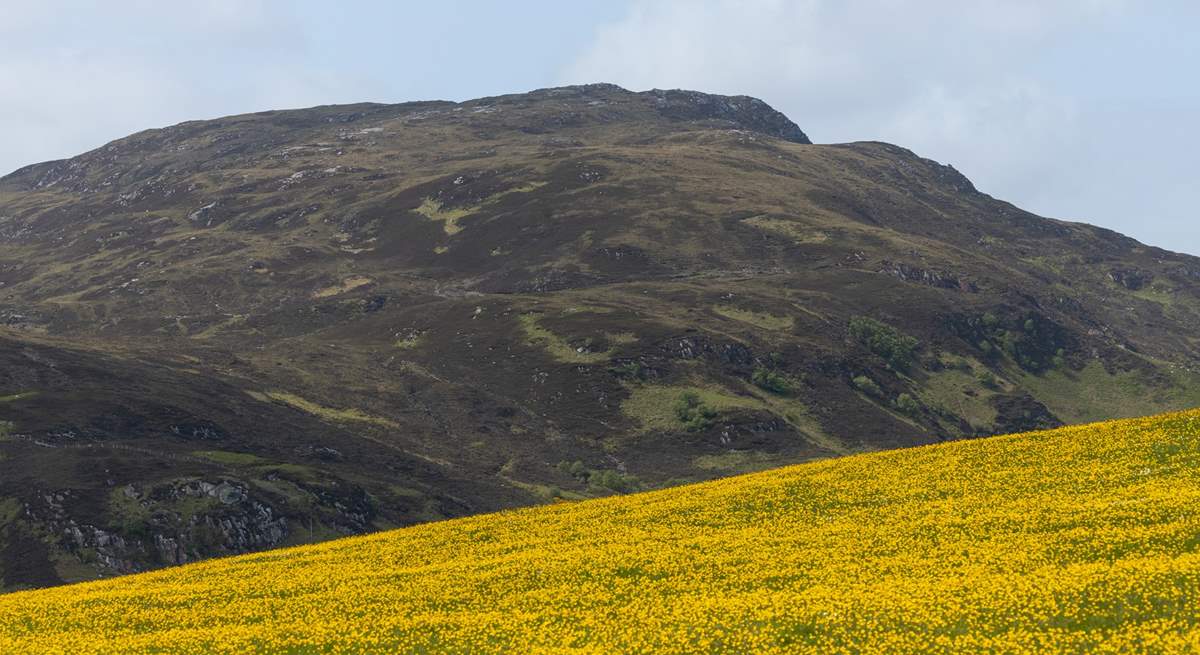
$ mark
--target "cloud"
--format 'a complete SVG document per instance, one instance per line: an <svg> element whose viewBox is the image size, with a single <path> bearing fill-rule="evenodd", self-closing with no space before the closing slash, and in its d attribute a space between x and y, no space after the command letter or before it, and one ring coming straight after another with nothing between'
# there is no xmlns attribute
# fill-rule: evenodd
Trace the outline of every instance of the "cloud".
<svg viewBox="0 0 1200 655"><path fill-rule="evenodd" d="M24 3L6 10L0 25L0 85L5 101L0 104L0 125L5 127L5 145L0 151L0 174L47 158L71 156L128 133L196 118L214 117L243 111L323 104L333 98L362 93L352 75L336 75L314 64L302 31L291 22L287 12L272 11L270 3L248 0L201 0L184 4L137 0L111 3L66 2Z"/></svg>
<svg viewBox="0 0 1200 655"><path fill-rule="evenodd" d="M1133 85L1163 88L1179 84L1167 75L1152 82L1154 67L1181 65L1176 74L1190 74L1178 52L1162 61L1134 50L1160 39L1164 24L1187 22L1164 11L1160 18L1119 0L996 0L903 2L899 0L719 0L705 4L683 0L635 0L623 18L597 28L592 40L563 70L563 83L609 81L634 89L681 88L759 96L794 119L817 143L884 139L960 168L982 190L1040 213L1096 222L1174 247L1200 252L1200 235L1166 243L1162 235L1183 233L1185 199L1177 194L1187 164L1170 154L1152 156L1114 133L1114 99L1139 93ZM1116 192L1137 184L1156 201L1136 205ZM1135 153L1148 159L1131 172L1128 158ZM1120 74L1104 75L1109 65L1121 68ZM1143 136L1153 139L1155 127Z"/></svg>

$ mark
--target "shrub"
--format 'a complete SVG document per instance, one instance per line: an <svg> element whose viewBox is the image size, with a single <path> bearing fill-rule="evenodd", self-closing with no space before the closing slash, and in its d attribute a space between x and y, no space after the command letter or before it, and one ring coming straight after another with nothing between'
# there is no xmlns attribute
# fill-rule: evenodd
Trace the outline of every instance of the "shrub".
<svg viewBox="0 0 1200 655"><path fill-rule="evenodd" d="M614 376L625 378L630 378L642 380L646 379L646 373L644 368L640 362L636 361L629 361L612 367L608 369Z"/></svg>
<svg viewBox="0 0 1200 655"><path fill-rule="evenodd" d="M864 375L854 377L852 383L855 388L871 396L877 397L881 397L883 394L882 390L874 380L869 377Z"/></svg>
<svg viewBox="0 0 1200 655"><path fill-rule="evenodd" d="M792 386L788 379L782 374L776 371L763 367L757 367L754 371L751 377L752 382L757 386L765 390L781 395L790 393L792 390Z"/></svg>
<svg viewBox="0 0 1200 655"><path fill-rule="evenodd" d="M856 317L850 320L849 330L852 337L871 351L883 358L893 370L904 371L912 366L914 354L919 344L918 340L876 320L866 317Z"/></svg>
<svg viewBox="0 0 1200 655"><path fill-rule="evenodd" d="M976 378L981 385L992 390L998 386L998 380L994 374L989 370L983 369L976 374Z"/></svg>
<svg viewBox="0 0 1200 655"><path fill-rule="evenodd" d="M676 403L675 412L677 417L687 431L692 432L703 431L712 425L717 412L703 403L698 394L694 392L684 392Z"/></svg>
<svg viewBox="0 0 1200 655"><path fill-rule="evenodd" d="M624 493L641 489L642 485L638 478L612 469L595 469L589 468L580 461L570 462L563 461L558 463L557 468L560 472L570 475L579 481L593 487L602 488ZM562 496L562 491L556 487L549 487L548 497L552 499Z"/></svg>
<svg viewBox="0 0 1200 655"><path fill-rule="evenodd" d="M911 395L907 393L900 393L895 402L896 409L903 413L911 416L919 413L921 409L921 404Z"/></svg>
<svg viewBox="0 0 1200 655"><path fill-rule="evenodd" d="M588 479L588 484L594 487L603 488L618 492L624 493L637 490L641 487L640 482L636 477L623 474L615 470L609 469L604 470L592 470Z"/></svg>

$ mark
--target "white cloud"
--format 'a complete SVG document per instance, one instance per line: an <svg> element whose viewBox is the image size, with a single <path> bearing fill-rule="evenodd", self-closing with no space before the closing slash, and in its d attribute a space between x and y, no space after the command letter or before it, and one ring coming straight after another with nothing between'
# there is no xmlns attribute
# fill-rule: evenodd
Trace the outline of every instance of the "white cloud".
<svg viewBox="0 0 1200 655"><path fill-rule="evenodd" d="M1152 134L1114 135L1111 102L1142 72L1134 65L1123 79L1104 75L1102 67L1116 61L1139 61L1137 39L1163 39L1140 24L1154 13L1118 0L930 0L916 3L897 0L720 0L703 4L686 0L635 0L624 18L598 28L592 41L563 69L563 83L609 81L634 89L679 88L758 96L790 116L817 142L885 140L958 167L986 192L1043 214L1093 221L1167 246L1200 252L1200 235L1167 243L1161 235L1187 232L1179 184L1189 164L1161 150L1152 157L1129 140L1153 139ZM1177 75L1190 70L1184 60L1158 61L1141 54L1142 66L1179 66ZM1134 166L1136 179L1129 178L1133 155L1145 157ZM1138 189L1143 200L1131 200L1129 189ZM1174 85L1165 74L1158 88Z"/></svg>
<svg viewBox="0 0 1200 655"><path fill-rule="evenodd" d="M249 0L200 0L186 4L130 0L110 3L65 2L24 4L6 9L0 24L0 126L5 126L4 146L0 151L0 176L28 163L73 155L133 132L187 120L255 110L323 104L354 93L355 77L324 71L305 60L308 46L301 30L295 29L286 12L271 11L269 3Z"/></svg>

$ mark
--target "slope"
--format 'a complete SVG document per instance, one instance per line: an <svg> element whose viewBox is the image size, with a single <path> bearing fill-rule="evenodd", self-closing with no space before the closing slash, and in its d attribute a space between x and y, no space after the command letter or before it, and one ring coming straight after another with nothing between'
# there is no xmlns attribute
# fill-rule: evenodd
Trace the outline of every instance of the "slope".
<svg viewBox="0 0 1200 655"><path fill-rule="evenodd" d="M0 181L0 433L0 498L19 508L0 528L0 587L11 589L138 571L186 561L536 503L653 488L837 455L1200 406L1200 259L1152 248L1100 228L1040 218L979 192L957 171L885 143L814 145L796 124L758 100L682 91L631 92L609 85L588 85L467 101L337 106L236 116L142 132L71 159L25 167Z"/></svg>
<svg viewBox="0 0 1200 655"><path fill-rule="evenodd" d="M1200 623L1194 610L1200 590L1200 410L1184 413L849 457L661 491L455 520L325 544L219 560L115 580L0 597L0 650L33 653L77 649L99 652L463 652L813 652L1195 652L1200 646Z"/></svg>

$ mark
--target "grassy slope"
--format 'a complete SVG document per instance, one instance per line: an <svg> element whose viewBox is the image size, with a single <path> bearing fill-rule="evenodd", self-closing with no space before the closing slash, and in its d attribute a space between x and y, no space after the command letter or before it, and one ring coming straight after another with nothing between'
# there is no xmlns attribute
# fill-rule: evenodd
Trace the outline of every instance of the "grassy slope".
<svg viewBox="0 0 1200 655"><path fill-rule="evenodd" d="M0 652L137 651L245 652L255 647L288 652L1138 652L1193 652L1200 647L1200 621L1194 611L1200 584L1200 411L842 458L663 491L462 519L318 545L214 561L120 579L0 597Z"/></svg>

